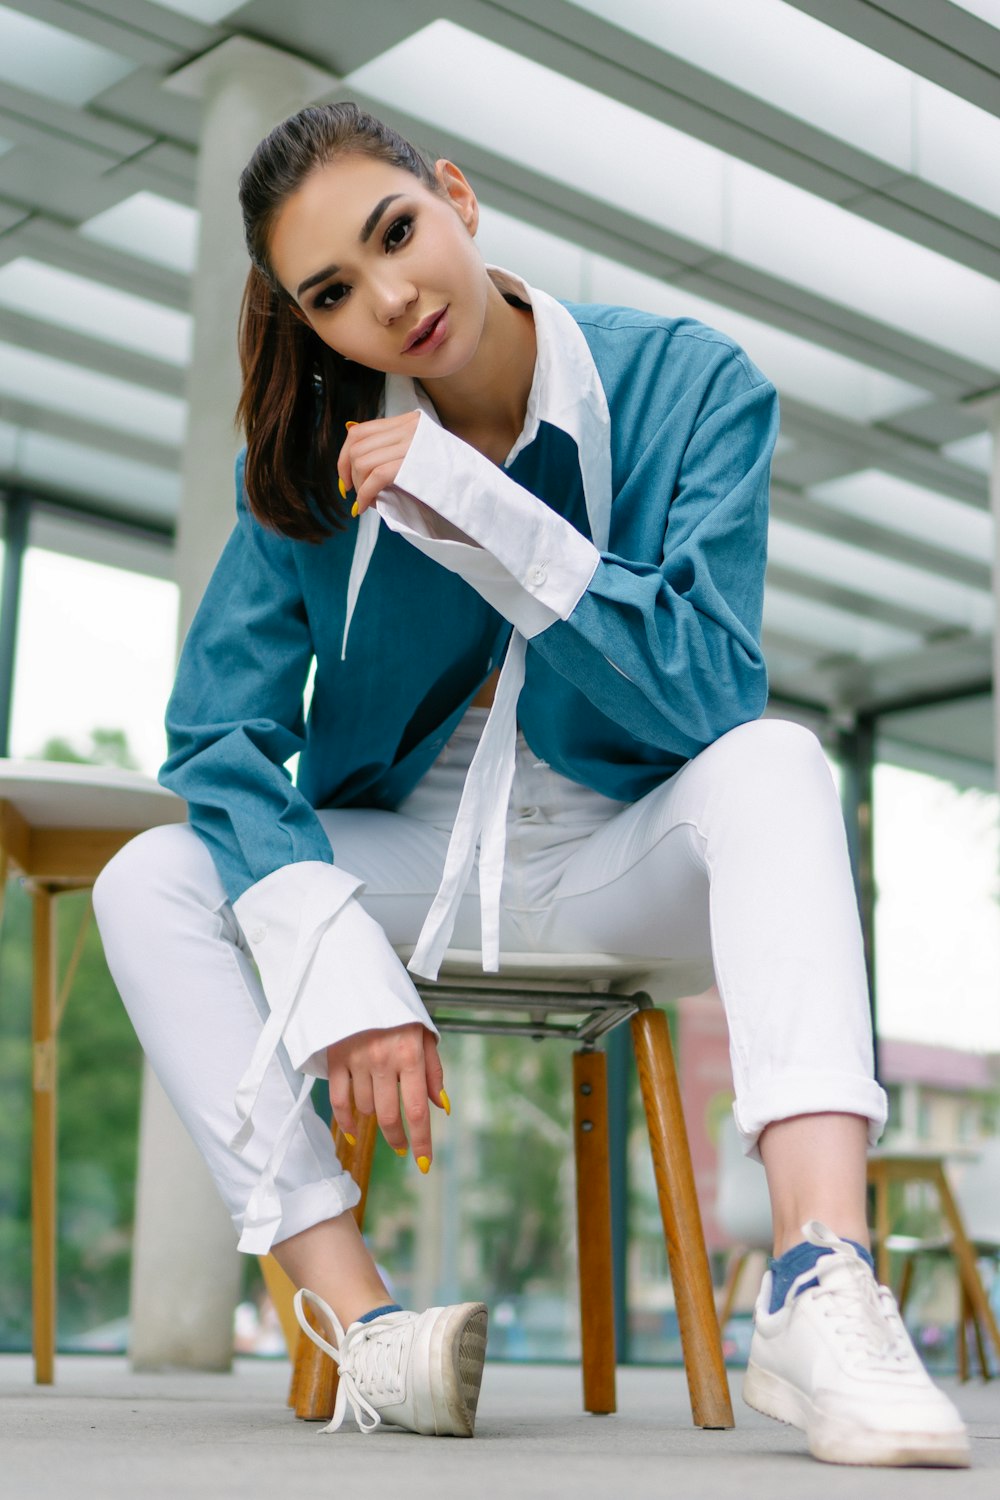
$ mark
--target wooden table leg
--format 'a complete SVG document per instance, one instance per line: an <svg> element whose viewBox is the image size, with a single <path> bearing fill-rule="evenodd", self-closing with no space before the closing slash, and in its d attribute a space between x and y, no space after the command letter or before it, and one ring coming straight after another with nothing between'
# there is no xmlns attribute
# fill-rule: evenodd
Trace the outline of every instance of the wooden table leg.
<svg viewBox="0 0 1000 1500"><path fill-rule="evenodd" d="M296 1417L305 1420L329 1420L332 1416L336 1398L337 1384L337 1369L332 1359L307 1338L300 1338L294 1362L289 1403L294 1405ZM361 1189L361 1199L352 1211L359 1228L363 1228L371 1170L377 1132L377 1119L373 1116L362 1117L356 1142L353 1147L338 1129L333 1134L340 1162Z"/></svg>
<svg viewBox="0 0 1000 1500"><path fill-rule="evenodd" d="M56 1332L57 1140L57 1061L56 996L57 949L54 900L51 891L41 885L33 888L33 996L32 1019L33 1061L32 1120L32 1304L35 1381L39 1384L53 1384Z"/></svg>
<svg viewBox="0 0 1000 1500"><path fill-rule="evenodd" d="M996 1352L1000 1357L1000 1330L979 1274L975 1253L968 1239L963 1221L942 1166L937 1164L933 1177L944 1214L952 1233L952 1250L958 1266L959 1275L974 1322L988 1334Z"/></svg>
<svg viewBox="0 0 1000 1500"><path fill-rule="evenodd" d="M574 1133L583 1392L585 1410L599 1415L616 1411L616 1360L607 1094L607 1058L603 1052L591 1049L573 1053Z"/></svg>
<svg viewBox="0 0 1000 1500"><path fill-rule="evenodd" d="M734 1425L713 1290L677 1078L665 1014L647 1003L630 1020L668 1254L694 1422L699 1427L729 1428Z"/></svg>

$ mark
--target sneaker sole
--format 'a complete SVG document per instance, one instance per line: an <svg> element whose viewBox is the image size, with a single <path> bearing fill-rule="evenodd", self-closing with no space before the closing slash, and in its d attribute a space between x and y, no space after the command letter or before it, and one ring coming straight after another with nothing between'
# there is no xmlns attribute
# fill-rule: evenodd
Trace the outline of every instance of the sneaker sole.
<svg viewBox="0 0 1000 1500"><path fill-rule="evenodd" d="M922 1433L866 1430L824 1416L796 1387L751 1362L747 1368L742 1390L743 1399L752 1409L805 1432L811 1454L821 1461L840 1464L896 1467L911 1466L962 1468L970 1466L969 1441L964 1433Z"/></svg>
<svg viewBox="0 0 1000 1500"><path fill-rule="evenodd" d="M434 1436L473 1437L482 1379L487 1339L487 1307L481 1303L467 1303L451 1308L449 1317L433 1328L428 1353L430 1368L439 1372L440 1381L430 1381L433 1397Z"/></svg>

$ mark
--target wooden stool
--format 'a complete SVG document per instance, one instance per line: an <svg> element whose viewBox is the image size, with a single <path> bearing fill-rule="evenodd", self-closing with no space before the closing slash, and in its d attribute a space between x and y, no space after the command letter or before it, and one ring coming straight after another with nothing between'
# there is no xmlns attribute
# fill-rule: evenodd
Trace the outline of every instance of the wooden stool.
<svg viewBox="0 0 1000 1500"><path fill-rule="evenodd" d="M624 976L637 971L612 958L544 955L504 956L499 975L482 975L478 954L450 951L438 983L416 985L441 1032L569 1038L581 1044L573 1058L574 1121L584 1410L606 1414L616 1411L615 1348L606 1054L595 1046L599 1038L627 1019L635 1052L679 1324L694 1426L727 1429L734 1425L707 1255L666 1016L645 993L620 993ZM301 1418L327 1421L333 1413L337 1379L334 1362L306 1338L298 1338L289 1402ZM339 1158L361 1188L362 1199L353 1213L362 1226L376 1131L375 1117L368 1117L354 1148L334 1131Z"/></svg>

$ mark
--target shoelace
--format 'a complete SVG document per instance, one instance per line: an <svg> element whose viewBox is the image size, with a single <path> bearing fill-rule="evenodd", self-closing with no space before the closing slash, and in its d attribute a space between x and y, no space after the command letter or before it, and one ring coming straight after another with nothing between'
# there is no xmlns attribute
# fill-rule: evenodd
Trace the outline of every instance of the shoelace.
<svg viewBox="0 0 1000 1500"><path fill-rule="evenodd" d="M870 1368L888 1369L911 1363L909 1342L899 1318L891 1292L877 1285L868 1266L862 1261L847 1254L823 1257L812 1270L804 1274L805 1279L817 1277L820 1285L813 1290L815 1299L822 1302L825 1315L839 1320L836 1331L849 1341L853 1353Z"/></svg>
<svg viewBox="0 0 1000 1500"><path fill-rule="evenodd" d="M358 1381L380 1394L390 1395L401 1388L402 1341L374 1337L385 1332L385 1323L381 1318L377 1324L361 1325L349 1340L340 1321L324 1299L306 1289L299 1289L294 1297L294 1310L301 1328L311 1340L334 1360L339 1370L338 1390L332 1420L320 1431L327 1433L336 1432L342 1424L349 1403L360 1430L367 1434L381 1424L381 1415L362 1394ZM308 1302L327 1319L336 1336L338 1347L331 1345L309 1322L303 1309L303 1302Z"/></svg>

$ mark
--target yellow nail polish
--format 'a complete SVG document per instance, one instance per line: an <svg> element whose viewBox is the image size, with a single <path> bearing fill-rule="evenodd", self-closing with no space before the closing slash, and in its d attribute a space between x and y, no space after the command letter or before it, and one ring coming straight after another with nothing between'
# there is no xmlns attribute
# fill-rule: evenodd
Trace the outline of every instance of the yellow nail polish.
<svg viewBox="0 0 1000 1500"><path fill-rule="evenodd" d="M352 506L351 513L352 518L357 518L359 515L359 505L357 501L355 501Z"/></svg>
<svg viewBox="0 0 1000 1500"><path fill-rule="evenodd" d="M348 420L345 424L347 431L359 424L356 421L352 420Z"/></svg>
<svg viewBox="0 0 1000 1500"><path fill-rule="evenodd" d="M347 490L343 478L338 477L338 486L341 497L345 499L347 498Z"/></svg>
<svg viewBox="0 0 1000 1500"><path fill-rule="evenodd" d="M441 1104L445 1111L446 1115L450 1116L451 1112L451 1105L448 1095L443 1088L440 1091L439 1096Z"/></svg>
<svg viewBox="0 0 1000 1500"><path fill-rule="evenodd" d="M417 1158L417 1165L422 1174L426 1174L429 1172L431 1163L429 1158L425 1156L421 1156Z"/></svg>
<svg viewBox="0 0 1000 1500"><path fill-rule="evenodd" d="M347 1131L343 1132L344 1138L353 1148L357 1143L356 1138Z"/></svg>
<svg viewBox="0 0 1000 1500"><path fill-rule="evenodd" d="M394 1148L395 1154L399 1157L407 1157L409 1153L409 1149L406 1147L401 1148Z"/></svg>

